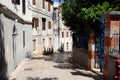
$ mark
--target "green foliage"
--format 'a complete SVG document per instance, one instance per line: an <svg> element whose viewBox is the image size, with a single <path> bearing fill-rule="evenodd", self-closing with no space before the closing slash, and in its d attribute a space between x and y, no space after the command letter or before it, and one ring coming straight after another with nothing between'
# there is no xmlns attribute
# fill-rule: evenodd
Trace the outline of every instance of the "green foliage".
<svg viewBox="0 0 120 80"><path fill-rule="evenodd" d="M97 25L99 22L99 17L107 12L114 10L116 10L120 7L112 7L111 4L110 4L107 2L98 2L100 1L96 2L90 2L90 0L65 0L65 2L62 7L62 17L63 15L62 19L65 21L65 25L69 27L70 27L70 29L77 33L78 33L89 36L89 35L92 30L93 32L95 28L96 30ZM95 4L92 4L93 3Z"/></svg>

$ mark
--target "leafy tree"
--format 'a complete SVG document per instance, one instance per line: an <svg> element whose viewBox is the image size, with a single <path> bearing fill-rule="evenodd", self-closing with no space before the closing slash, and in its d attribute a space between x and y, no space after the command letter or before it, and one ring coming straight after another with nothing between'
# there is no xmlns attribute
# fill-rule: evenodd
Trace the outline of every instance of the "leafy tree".
<svg viewBox="0 0 120 80"><path fill-rule="evenodd" d="M85 36L89 36L90 32L93 31L97 30L97 25L99 22L99 17L105 13L110 11L119 9L119 7L117 7L111 3L113 2L111 1L107 2L106 0L105 2L102 0L65 0L65 2L62 7L62 17L63 15L62 19L64 20L66 26L70 27L70 29L79 34L81 34Z"/></svg>

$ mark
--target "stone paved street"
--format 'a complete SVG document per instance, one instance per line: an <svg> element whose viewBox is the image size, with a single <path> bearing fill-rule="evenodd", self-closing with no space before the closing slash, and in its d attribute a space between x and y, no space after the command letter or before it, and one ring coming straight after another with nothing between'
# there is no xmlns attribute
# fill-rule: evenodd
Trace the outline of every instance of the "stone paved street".
<svg viewBox="0 0 120 80"><path fill-rule="evenodd" d="M68 63L66 62L63 63L59 62L59 63L54 60L56 59L51 59L51 57L46 56L43 56L39 57L35 57L31 59L26 59L20 63L20 64L16 69L10 76L9 80L103 80L103 79L96 75L96 74L92 72L82 68L82 66L80 69L76 68ZM63 68L59 66L63 66L67 68ZM68 67L66 66L65 65L68 65Z"/></svg>

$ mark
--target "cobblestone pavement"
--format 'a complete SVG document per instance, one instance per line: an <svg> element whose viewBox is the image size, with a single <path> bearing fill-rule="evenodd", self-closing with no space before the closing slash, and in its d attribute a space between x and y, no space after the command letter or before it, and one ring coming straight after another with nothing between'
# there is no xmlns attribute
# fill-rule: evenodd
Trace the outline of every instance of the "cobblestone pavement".
<svg viewBox="0 0 120 80"><path fill-rule="evenodd" d="M94 73L85 69L82 68L82 67L79 69L76 68L69 63L67 61L64 55L61 56L60 54L55 54L53 58L53 56L51 57L45 56L39 57L35 57L31 59L27 59L23 60L13 73L10 75L9 80L103 80L103 79ZM67 58L69 57L70 59L70 54ZM58 56L58 58L55 57ZM64 61L63 59L64 57Z"/></svg>

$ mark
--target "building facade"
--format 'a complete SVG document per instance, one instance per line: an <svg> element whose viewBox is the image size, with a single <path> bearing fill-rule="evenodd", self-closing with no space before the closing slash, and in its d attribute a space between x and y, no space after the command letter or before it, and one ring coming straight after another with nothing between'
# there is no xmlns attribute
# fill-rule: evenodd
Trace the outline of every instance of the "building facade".
<svg viewBox="0 0 120 80"><path fill-rule="evenodd" d="M60 3L55 5L54 6L54 14L52 15L54 15L53 19L54 21L53 26L54 24L54 30L53 28L54 34L54 50L55 52L59 51L70 52L72 51L72 43L73 45L72 38L72 33L71 29L70 31L68 27L64 25L64 21L62 19L62 7L61 9L62 3Z"/></svg>
<svg viewBox="0 0 120 80"><path fill-rule="evenodd" d="M32 0L32 4L30 6L31 11L32 9L32 13L33 29L33 35L32 33L33 37L33 53L34 51L33 55L40 55L45 53L43 52L50 52L53 48L53 22L52 18L53 10L53 2L50 0Z"/></svg>
<svg viewBox="0 0 120 80"><path fill-rule="evenodd" d="M6 72L9 74L13 71L18 64L29 54L31 54L32 50L32 20L32 16L31 11L28 7L28 0L1 0L0 3L0 65L1 63L0 70L0 80L3 77Z"/></svg>

